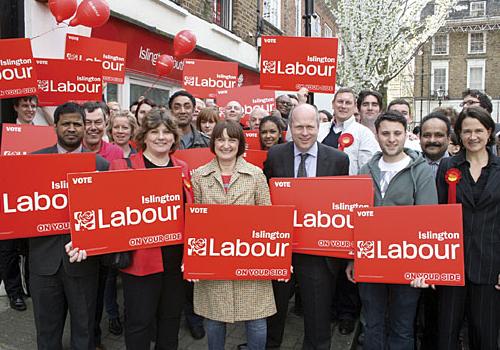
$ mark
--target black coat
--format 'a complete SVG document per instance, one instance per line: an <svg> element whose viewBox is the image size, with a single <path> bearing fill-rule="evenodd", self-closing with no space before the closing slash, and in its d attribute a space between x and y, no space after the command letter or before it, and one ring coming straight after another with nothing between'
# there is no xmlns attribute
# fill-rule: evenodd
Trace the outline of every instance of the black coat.
<svg viewBox="0 0 500 350"><path fill-rule="evenodd" d="M457 185L457 203L462 203L463 219L464 251L465 275L471 283L492 285L498 283L498 277L500 273L500 158L490 153L490 171L487 182L478 202L474 202L470 179L464 175L469 169L464 152L452 157L442 159L436 177L439 203L443 204L448 202L448 185L445 180L445 175L448 169L453 168L459 169L462 176Z"/></svg>

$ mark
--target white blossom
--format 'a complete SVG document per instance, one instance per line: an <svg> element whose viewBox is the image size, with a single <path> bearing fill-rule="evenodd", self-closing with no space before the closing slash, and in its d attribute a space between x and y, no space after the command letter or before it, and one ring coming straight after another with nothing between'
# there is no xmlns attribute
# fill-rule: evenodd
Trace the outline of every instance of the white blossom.
<svg viewBox="0 0 500 350"><path fill-rule="evenodd" d="M343 49L339 59L337 70L337 85L351 87L358 91L367 88L385 91L388 82L400 73L407 65L425 42L443 26L449 13L457 4L457 0L326 0L334 15L336 20L339 42ZM421 19L421 12L429 3L434 5L433 13Z"/></svg>

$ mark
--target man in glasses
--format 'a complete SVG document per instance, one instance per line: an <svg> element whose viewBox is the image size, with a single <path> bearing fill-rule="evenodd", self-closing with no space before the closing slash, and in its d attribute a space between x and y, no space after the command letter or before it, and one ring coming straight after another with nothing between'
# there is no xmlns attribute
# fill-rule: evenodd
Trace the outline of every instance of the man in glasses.
<svg viewBox="0 0 500 350"><path fill-rule="evenodd" d="M483 93L478 90L471 89L467 89L467 90L463 92L463 102L459 105L465 109L472 106L480 106L491 114L493 109L491 99L487 95Z"/></svg>
<svg viewBox="0 0 500 350"><path fill-rule="evenodd" d="M291 99L288 95L284 94L285 95L281 95L276 98L276 108L280 113L282 118L287 119L288 119L289 114L292 107L292 103Z"/></svg>

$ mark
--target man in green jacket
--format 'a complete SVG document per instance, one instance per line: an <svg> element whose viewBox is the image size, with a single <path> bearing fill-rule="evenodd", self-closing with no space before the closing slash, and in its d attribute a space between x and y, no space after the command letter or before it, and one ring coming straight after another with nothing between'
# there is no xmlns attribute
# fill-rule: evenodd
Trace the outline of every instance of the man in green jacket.
<svg viewBox="0 0 500 350"><path fill-rule="evenodd" d="M410 149L404 147L406 136L407 122L405 117L397 111L389 111L380 115L375 122L376 137L382 151L376 153L370 161L361 168L359 174L368 174L373 178L374 192L374 206L414 205L437 204L437 192L432 170L422 156ZM407 285L375 283L359 283L359 291L366 323L363 350L403 349L414 350L414 335L413 326L420 294L420 290ZM349 280L353 281L353 267L351 262L346 271Z"/></svg>

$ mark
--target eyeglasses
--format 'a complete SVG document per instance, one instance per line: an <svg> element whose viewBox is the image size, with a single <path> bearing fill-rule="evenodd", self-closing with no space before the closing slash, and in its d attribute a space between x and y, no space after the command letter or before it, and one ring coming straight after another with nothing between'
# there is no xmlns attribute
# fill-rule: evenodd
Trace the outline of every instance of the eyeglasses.
<svg viewBox="0 0 500 350"><path fill-rule="evenodd" d="M458 106L462 107L466 106L479 105L480 103L479 101L469 100L465 101L464 101Z"/></svg>

